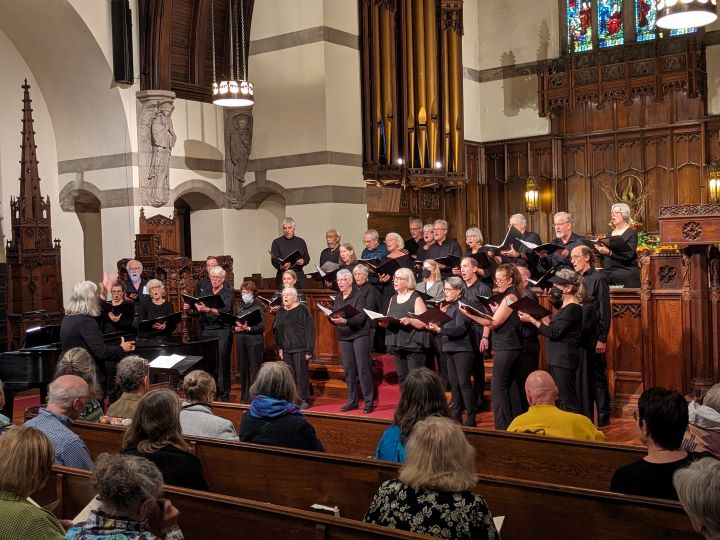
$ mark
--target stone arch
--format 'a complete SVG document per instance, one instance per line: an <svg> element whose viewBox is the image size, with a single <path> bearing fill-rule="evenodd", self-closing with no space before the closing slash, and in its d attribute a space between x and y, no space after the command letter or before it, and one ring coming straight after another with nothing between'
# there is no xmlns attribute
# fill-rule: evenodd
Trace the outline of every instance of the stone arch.
<svg viewBox="0 0 720 540"><path fill-rule="evenodd" d="M256 180L245 187L243 191L241 208L246 209L257 209L260 204L268 197L272 195L278 195L284 202L287 201L287 196L286 189L281 185L273 181L267 180L261 177L256 172Z"/></svg>
<svg viewBox="0 0 720 540"><path fill-rule="evenodd" d="M104 193L92 183L84 181L77 182L70 182L63 187L59 194L59 201L61 209L66 212L79 212L88 211L97 201L98 209L104 207L105 198Z"/></svg>
<svg viewBox="0 0 720 540"><path fill-rule="evenodd" d="M211 183L204 180L195 179L183 182L171 190L170 195L170 200L174 202L182 198L187 202L193 210L201 210L226 207L227 203L226 194L221 190ZM195 194L201 197L193 196Z"/></svg>

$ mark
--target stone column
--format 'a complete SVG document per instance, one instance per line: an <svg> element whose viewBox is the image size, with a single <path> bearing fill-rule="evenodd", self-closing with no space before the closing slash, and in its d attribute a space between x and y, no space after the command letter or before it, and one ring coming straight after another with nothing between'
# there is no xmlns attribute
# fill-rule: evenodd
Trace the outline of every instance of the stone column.
<svg viewBox="0 0 720 540"><path fill-rule="evenodd" d="M175 93L170 91L158 90L137 91L137 122L140 190L141 196L141 204L146 206L161 207L168 203L170 190L169 179L171 151L177 139L174 130L171 117L174 107Z"/></svg>

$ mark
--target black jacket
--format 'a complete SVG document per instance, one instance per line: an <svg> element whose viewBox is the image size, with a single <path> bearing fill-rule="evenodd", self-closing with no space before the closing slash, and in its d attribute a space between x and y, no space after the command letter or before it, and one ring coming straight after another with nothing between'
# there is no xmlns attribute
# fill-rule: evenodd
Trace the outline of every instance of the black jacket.
<svg viewBox="0 0 720 540"><path fill-rule="evenodd" d="M547 325L543 324L538 328L539 334L546 337L545 343L546 361L548 365L569 369L577 369L580 357L580 341L582 329L582 309L580 305L573 303L559 309Z"/></svg>
<svg viewBox="0 0 720 540"><path fill-rule="evenodd" d="M62 319L60 334L61 345L63 353L72 348L77 347L81 347L87 350L92 355L96 362L115 361L119 361L124 357L125 353L119 345L112 346L105 343L104 339L96 319L89 315L67 315Z"/></svg>
<svg viewBox="0 0 720 540"><path fill-rule="evenodd" d="M369 319L363 310L366 307L364 295L354 286L348 299L343 299L342 291L337 293L333 304L333 311L341 308L347 305L351 305L361 313L347 320L347 324L340 326L336 326L338 333L338 337L340 341L351 341L359 337L370 335L370 328Z"/></svg>
<svg viewBox="0 0 720 540"><path fill-rule="evenodd" d="M168 444L156 452L142 453L134 445L123 449L121 453L128 455L143 457L154 463L162 473L165 484L199 490L210 491L210 487L204 477L201 462L194 454L180 449Z"/></svg>
<svg viewBox="0 0 720 540"><path fill-rule="evenodd" d="M248 413L242 416L239 435L240 441L295 449L317 451L324 451L324 447L316 435L314 428L302 417L295 415L289 414L273 418L257 418Z"/></svg>

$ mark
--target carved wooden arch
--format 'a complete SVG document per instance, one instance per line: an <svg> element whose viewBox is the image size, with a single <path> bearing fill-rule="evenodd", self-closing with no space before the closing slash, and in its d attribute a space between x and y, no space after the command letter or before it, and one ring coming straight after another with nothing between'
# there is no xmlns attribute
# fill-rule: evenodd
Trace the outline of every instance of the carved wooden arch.
<svg viewBox="0 0 720 540"><path fill-rule="evenodd" d="M163 255L180 253L181 233L181 221L175 216L169 217L159 214L146 218L144 208L141 207L139 221L139 234L155 234L159 239L160 245L163 249Z"/></svg>

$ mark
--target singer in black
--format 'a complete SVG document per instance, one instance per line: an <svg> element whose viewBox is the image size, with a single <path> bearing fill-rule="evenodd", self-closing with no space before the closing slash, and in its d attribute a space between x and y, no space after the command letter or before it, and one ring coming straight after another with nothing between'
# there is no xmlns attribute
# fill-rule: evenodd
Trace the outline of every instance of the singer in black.
<svg viewBox="0 0 720 540"><path fill-rule="evenodd" d="M340 348L340 353L345 373L345 378L348 389L348 397L347 402L339 411L346 412L358 408L358 400L356 379L359 380L364 402L363 413L368 414L374 410L374 395L370 349L370 329L369 320L363 309L365 308L364 295L353 286L353 278L351 272L346 269L340 269L337 274L337 282L339 290L332 307L334 311L350 305L360 313L349 318L338 316L330 318L330 322L336 326Z"/></svg>
<svg viewBox="0 0 720 540"><path fill-rule="evenodd" d="M156 279L152 279L147 282L148 296L141 301L138 311L138 317L140 322L167 316L173 314L174 310L172 304L165 299L165 288L162 282ZM171 335L175 328L175 325L164 322L157 322L152 325L153 331L151 335Z"/></svg>
<svg viewBox="0 0 720 540"><path fill-rule="evenodd" d="M257 376L263 360L264 348L264 311L255 298L257 288L254 282L246 281L241 284L241 301L237 307L237 316L258 308L260 315L260 322L253 325L237 322L233 330L236 334L236 339L238 359L238 369L240 376L241 392L240 403L250 403L249 389Z"/></svg>
<svg viewBox="0 0 720 540"><path fill-rule="evenodd" d="M447 239L449 227L447 220L438 219L433 222L434 243L428 248L425 258L432 259L442 258L451 255L458 257L462 257L462 251L459 244L455 239ZM453 269L443 264L440 269L443 279L453 274Z"/></svg>
<svg viewBox="0 0 720 540"><path fill-rule="evenodd" d="M609 285L621 285L627 288L637 288L641 287L639 267L637 263L637 252L638 236L636 231L630 227L631 212L627 204L619 203L611 206L611 221L614 228L610 236L619 236L627 243L628 250L612 250L599 242L596 247L602 259L603 271Z"/></svg>
<svg viewBox="0 0 720 540"><path fill-rule="evenodd" d="M541 321L524 312L518 312L521 321L535 325L538 329L539 334L545 337L545 358L558 389L558 398L559 408L569 412L580 413L576 384L576 377L581 355L580 351L583 322L581 303L586 297L585 283L582 277L571 269L561 269L550 280L554 285L550 292L553 301L562 303L560 308L550 320L547 316Z"/></svg>
<svg viewBox="0 0 720 540"><path fill-rule="evenodd" d="M572 215L566 212L557 212L552 219L556 237L551 243L555 244L561 248L551 253L544 251L538 251L539 258L536 269L538 275L544 274L553 267L557 270L564 268L572 269L572 265L570 259L570 252L573 248L582 243L582 238L573 232L573 222Z"/></svg>
<svg viewBox="0 0 720 540"><path fill-rule="evenodd" d="M121 332L134 333L135 329L134 323L135 307L134 302L125 298L126 287L124 282L118 280L110 287L111 300L102 305L103 311L100 317L102 330L103 333ZM112 308L118 306L124 306L120 314L117 315L113 313Z"/></svg>
<svg viewBox="0 0 720 540"><path fill-rule="evenodd" d="M287 216L282 223L283 231L283 235L273 240L271 247L271 263L277 269L276 280L276 287L281 288L283 272L291 269L295 271L297 275L297 287L301 289L305 287L305 275L303 269L310 261L308 250L306 243L302 238L295 236L295 220ZM289 262L283 264L281 261L297 250L300 254L300 258L293 264Z"/></svg>

